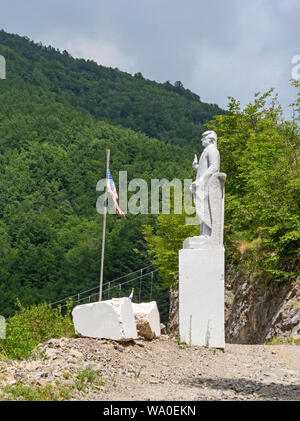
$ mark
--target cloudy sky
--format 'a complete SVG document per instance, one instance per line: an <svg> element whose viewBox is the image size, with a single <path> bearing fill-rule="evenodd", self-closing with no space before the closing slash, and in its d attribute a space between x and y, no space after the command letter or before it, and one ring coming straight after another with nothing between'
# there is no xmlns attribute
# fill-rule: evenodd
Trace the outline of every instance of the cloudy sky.
<svg viewBox="0 0 300 421"><path fill-rule="evenodd" d="M299 32L300 0L84 0L11 0L7 2L0 0L0 27L9 32L27 36L35 41L67 51L74 56L92 59L98 63L132 73L141 72L147 78L161 82L179 80L188 88L200 95L201 100L227 107L227 96L234 96L244 105L251 101L254 93L274 87L279 94L279 99L286 111L296 95L289 82L293 66L292 57L300 54Z"/></svg>

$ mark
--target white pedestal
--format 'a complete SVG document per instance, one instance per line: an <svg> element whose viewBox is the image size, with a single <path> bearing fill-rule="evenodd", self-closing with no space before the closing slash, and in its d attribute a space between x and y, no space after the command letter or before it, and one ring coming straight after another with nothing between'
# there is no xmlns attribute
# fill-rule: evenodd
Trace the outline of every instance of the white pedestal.
<svg viewBox="0 0 300 421"><path fill-rule="evenodd" d="M216 348L225 348L224 319L224 247L218 247L206 249L183 249L179 251L179 324L180 340L190 345L206 346Z"/></svg>

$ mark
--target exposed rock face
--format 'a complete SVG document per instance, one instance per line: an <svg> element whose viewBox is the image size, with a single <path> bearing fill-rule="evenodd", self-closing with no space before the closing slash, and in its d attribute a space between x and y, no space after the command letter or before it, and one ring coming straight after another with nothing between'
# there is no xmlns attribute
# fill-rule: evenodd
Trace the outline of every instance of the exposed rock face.
<svg viewBox="0 0 300 421"><path fill-rule="evenodd" d="M275 336L281 339L285 339L291 336L295 336L300 335L300 284L292 285L289 283L278 283L272 282L263 290L261 286L248 280L240 273L233 275L232 270L227 267L225 279L226 283L225 288L225 331L226 343L255 344L263 343L267 340L271 340ZM178 291L170 291L169 326L169 334L174 335L178 334Z"/></svg>
<svg viewBox="0 0 300 421"><path fill-rule="evenodd" d="M132 306L136 324L137 331L139 335L146 339L151 340L160 337L160 317L157 305L158 304L154 301L146 303L132 303Z"/></svg>
<svg viewBox="0 0 300 421"><path fill-rule="evenodd" d="M179 292L178 290L170 289L170 300L169 317L168 332L170 336L177 336L179 333Z"/></svg>
<svg viewBox="0 0 300 421"><path fill-rule="evenodd" d="M75 331L83 336L95 338L103 338L117 340L129 340L137 338L137 333L131 302L128 297L109 300L76 306L72 312Z"/></svg>
<svg viewBox="0 0 300 421"><path fill-rule="evenodd" d="M228 272L228 281L227 286L234 295L234 299L226 321L226 341L229 343L261 343L271 339L275 336L282 339L300 334L300 284L293 285L289 283L278 283L272 282L264 289L259 285L242 278L241 274L237 274L235 277L231 278Z"/></svg>

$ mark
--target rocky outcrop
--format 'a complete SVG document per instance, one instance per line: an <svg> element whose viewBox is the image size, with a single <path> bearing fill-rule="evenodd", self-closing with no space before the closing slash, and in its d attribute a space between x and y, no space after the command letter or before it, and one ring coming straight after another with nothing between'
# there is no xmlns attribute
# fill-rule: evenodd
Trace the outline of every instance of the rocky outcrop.
<svg viewBox="0 0 300 421"><path fill-rule="evenodd" d="M170 299L169 315L168 332L170 336L177 336L179 333L179 291L171 288L169 293Z"/></svg>
<svg viewBox="0 0 300 421"><path fill-rule="evenodd" d="M227 313L226 327L225 331L227 343L236 343L247 344L262 343L275 337L283 339L300 334L300 284L270 282L267 286L263 287L262 285L245 279L240 272L234 276L228 270L227 277L227 293L231 294L234 298L231 306Z"/></svg>

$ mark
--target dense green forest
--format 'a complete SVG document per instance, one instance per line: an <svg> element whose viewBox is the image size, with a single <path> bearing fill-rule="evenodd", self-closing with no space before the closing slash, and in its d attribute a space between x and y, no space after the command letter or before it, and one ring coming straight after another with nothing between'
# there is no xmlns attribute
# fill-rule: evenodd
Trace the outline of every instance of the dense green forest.
<svg viewBox="0 0 300 421"><path fill-rule="evenodd" d="M70 105L88 112L98 120L102 120L138 131L168 143L184 146L191 145L198 145L199 139L204 129L204 124L215 115L225 113L216 105L201 102L200 97L183 87L182 83L178 81L173 85L168 81L162 84L144 79L141 73L133 75L118 70L101 66L90 60L74 59L65 51L61 53L53 47L46 47L16 35L11 35L0 30L0 54L6 58L8 79L1 90L11 91L13 86L16 95L21 90L25 91L31 95L36 94L42 97L47 97L65 105Z"/></svg>
<svg viewBox="0 0 300 421"><path fill-rule="evenodd" d="M96 190L97 181L105 176L105 150L111 148L111 171L117 185L119 170L128 171L128 181L135 177L145 179L183 177L190 175L189 154L182 149L184 144L191 144L198 139L203 128L202 123L213 117L215 111L222 112L218 107L202 103L198 97L177 84L160 84L145 80L139 75L134 76L98 65L94 62L74 59L65 52L35 44L27 39L0 31L0 54L7 59L7 79L0 81L0 173L0 314L7 316L13 314L16 308L16 297L20 298L23 305L29 305L43 300L52 301L98 285L102 231L102 216L97 213L95 205L99 194ZM142 229L143 223L155 224L155 219L151 215L129 215L124 220L112 215L108 217L104 279L108 281L149 264Z"/></svg>
<svg viewBox="0 0 300 421"><path fill-rule="evenodd" d="M0 54L7 59L7 80L0 80L0 313L8 317L16 311L16 297L25 305L54 300L97 285L99 277L102 219L94 207L99 194L96 190L97 181L105 176L105 149L111 149L111 170L114 180L118 186L118 171L128 171L128 179L143 178L148 182L152 178L194 178L191 162L195 152L200 153L201 133L211 126L218 134L222 170L228 174L226 187L225 243L228 262L253 274L253 278L282 281L294 281L299 271L299 99L295 106L295 119L291 123L283 121L275 99L267 106L268 94L258 97L245 110L241 110L237 102L232 99L226 113L216 106L202 103L197 95L184 88L180 82L161 84L144 79L141 74L132 75L80 59L73 59L68 53L33 43L28 39L0 31ZM153 262L160 266L160 278L167 287L175 280L178 250L184 237L198 228L184 225L183 215L129 215L125 218L108 215L104 278L106 282ZM167 289L157 295L164 319L166 315Z"/></svg>

